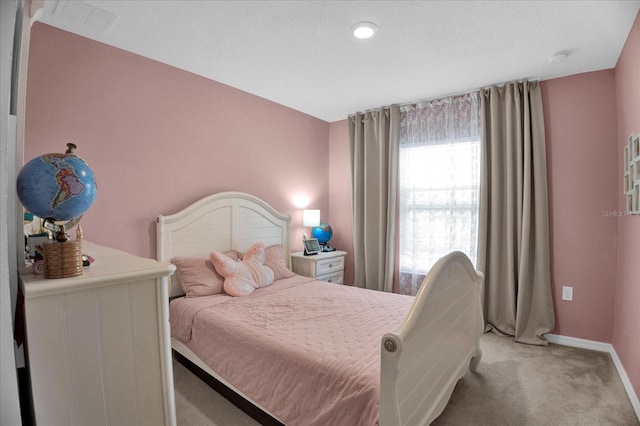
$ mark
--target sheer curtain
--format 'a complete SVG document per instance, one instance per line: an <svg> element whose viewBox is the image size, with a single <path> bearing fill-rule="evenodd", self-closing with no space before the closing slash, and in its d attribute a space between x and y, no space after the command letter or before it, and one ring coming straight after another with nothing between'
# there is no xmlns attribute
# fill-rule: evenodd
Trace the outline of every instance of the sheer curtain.
<svg viewBox="0 0 640 426"><path fill-rule="evenodd" d="M454 250L463 251L475 265L477 250L481 147L480 142L480 107L479 92L425 102L401 107L399 166L399 264L400 272L399 293L415 295L426 274L439 258Z"/></svg>

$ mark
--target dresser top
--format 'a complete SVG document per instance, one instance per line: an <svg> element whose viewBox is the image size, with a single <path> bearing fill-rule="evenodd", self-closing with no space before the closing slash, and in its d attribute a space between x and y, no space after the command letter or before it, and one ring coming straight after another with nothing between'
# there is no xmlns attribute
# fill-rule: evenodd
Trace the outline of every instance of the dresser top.
<svg viewBox="0 0 640 426"><path fill-rule="evenodd" d="M118 284L124 282L163 277L171 275L175 270L175 266L168 262L159 262L153 259L138 257L122 251L83 241L83 253L96 259L90 266L83 268L83 274L79 276L66 278L48 279L41 275L34 274L30 268L20 269L20 285L25 298L35 297L60 293L82 290L93 287L98 287Z"/></svg>

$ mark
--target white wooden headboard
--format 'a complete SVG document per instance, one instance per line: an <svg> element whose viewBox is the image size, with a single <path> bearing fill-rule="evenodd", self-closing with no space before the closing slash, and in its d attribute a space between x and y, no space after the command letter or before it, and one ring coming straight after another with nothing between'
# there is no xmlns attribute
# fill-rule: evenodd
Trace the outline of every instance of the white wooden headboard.
<svg viewBox="0 0 640 426"><path fill-rule="evenodd" d="M213 251L223 252L234 249L243 252L256 242L264 242L266 246L274 244L282 244L286 261L290 268L290 216L278 212L266 202L252 195L240 192L224 192L207 196L174 214L157 216L157 261L170 261L175 257L207 257ZM171 285L170 296L178 296L184 294L174 274Z"/></svg>

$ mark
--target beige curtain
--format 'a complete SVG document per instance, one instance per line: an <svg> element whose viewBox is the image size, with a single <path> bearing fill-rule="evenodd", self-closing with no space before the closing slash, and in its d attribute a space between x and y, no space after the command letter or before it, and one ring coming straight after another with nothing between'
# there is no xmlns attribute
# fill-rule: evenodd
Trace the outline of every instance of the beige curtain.
<svg viewBox="0 0 640 426"><path fill-rule="evenodd" d="M355 114L349 117L349 129L352 182L353 227L355 279L355 285L366 288L389 292L393 290L395 250L399 137L400 131L400 108L393 106L379 110Z"/></svg>
<svg viewBox="0 0 640 426"><path fill-rule="evenodd" d="M516 341L529 344L547 345L543 335L553 330L555 322L551 293L546 155L542 102L539 84L524 81L484 90L481 101L482 147L478 260L477 268L485 273L485 298L484 311L487 328L497 333L515 336Z"/></svg>

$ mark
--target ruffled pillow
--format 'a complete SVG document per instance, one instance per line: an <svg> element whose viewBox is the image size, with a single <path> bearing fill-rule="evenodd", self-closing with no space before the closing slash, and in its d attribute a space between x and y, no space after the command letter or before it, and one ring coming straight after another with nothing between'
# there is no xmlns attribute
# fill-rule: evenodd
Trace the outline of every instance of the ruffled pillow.
<svg viewBox="0 0 640 426"><path fill-rule="evenodd" d="M265 248L265 256L264 265L268 267L273 270L274 274L274 281L281 279L287 278L291 277L295 275L292 271L287 268L284 256L284 251L282 245L278 244L276 245L272 245Z"/></svg>
<svg viewBox="0 0 640 426"><path fill-rule="evenodd" d="M223 290L228 294L232 296L245 296L251 294L255 289L269 285L274 282L274 271L263 265L265 257L265 248L263 243L256 243L245 252L241 261L233 260L219 252L211 252L210 258L217 272L224 277Z"/></svg>

